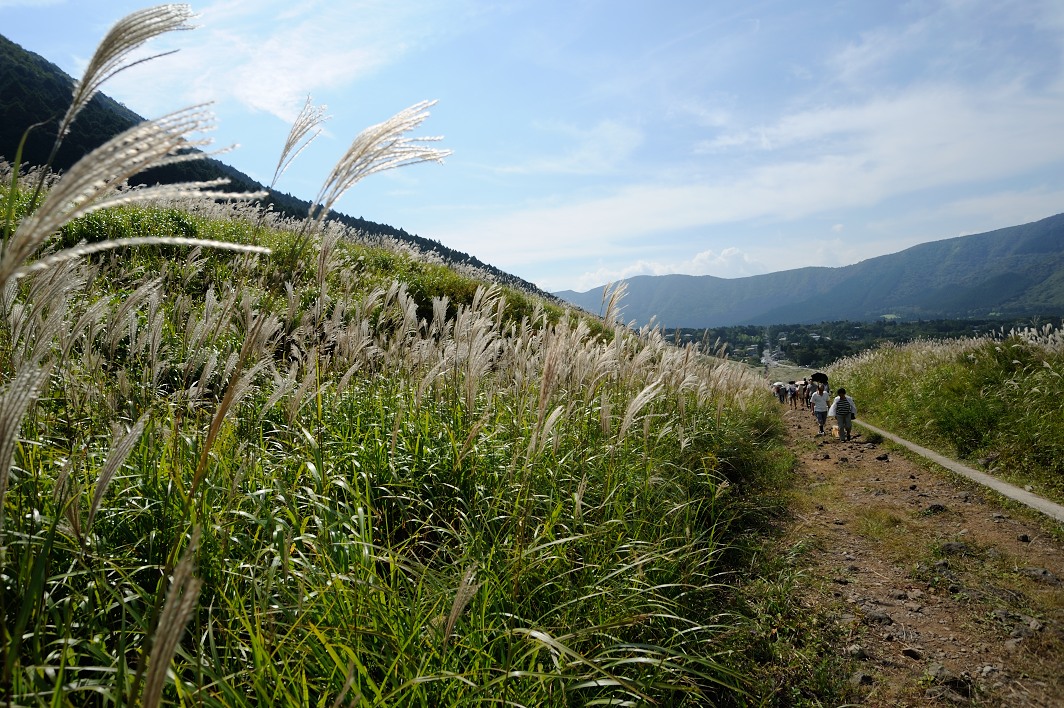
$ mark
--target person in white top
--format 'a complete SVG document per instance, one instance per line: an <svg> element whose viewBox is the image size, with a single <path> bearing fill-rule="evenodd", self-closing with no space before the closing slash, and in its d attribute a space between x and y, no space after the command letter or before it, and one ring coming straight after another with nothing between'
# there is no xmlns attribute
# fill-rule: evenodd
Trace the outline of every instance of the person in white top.
<svg viewBox="0 0 1064 708"><path fill-rule="evenodd" d="M816 391L812 395L810 399L813 409L813 414L817 421L819 428L817 435L824 435L824 428L828 414L830 403L829 395L823 382L818 382Z"/></svg>

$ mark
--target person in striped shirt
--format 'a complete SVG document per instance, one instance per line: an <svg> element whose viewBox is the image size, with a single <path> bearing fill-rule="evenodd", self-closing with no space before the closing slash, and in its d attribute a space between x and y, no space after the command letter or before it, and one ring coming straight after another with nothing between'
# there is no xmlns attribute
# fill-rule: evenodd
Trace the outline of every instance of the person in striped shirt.
<svg viewBox="0 0 1064 708"><path fill-rule="evenodd" d="M845 388L840 388L828 412L828 416L835 416L838 425L840 441L847 441L851 438L852 420L857 416L857 408L852 398L846 392Z"/></svg>

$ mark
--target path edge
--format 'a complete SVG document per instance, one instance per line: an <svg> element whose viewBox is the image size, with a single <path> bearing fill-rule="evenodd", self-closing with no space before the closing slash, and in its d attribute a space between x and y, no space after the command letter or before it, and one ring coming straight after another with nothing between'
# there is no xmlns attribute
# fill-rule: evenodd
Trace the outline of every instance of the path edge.
<svg viewBox="0 0 1064 708"><path fill-rule="evenodd" d="M910 450L963 477L994 490L1003 496L1023 504L1059 522L1064 523L1064 507L985 473L957 462L934 451L904 439L861 420L854 419L853 423L881 435L885 438Z"/></svg>

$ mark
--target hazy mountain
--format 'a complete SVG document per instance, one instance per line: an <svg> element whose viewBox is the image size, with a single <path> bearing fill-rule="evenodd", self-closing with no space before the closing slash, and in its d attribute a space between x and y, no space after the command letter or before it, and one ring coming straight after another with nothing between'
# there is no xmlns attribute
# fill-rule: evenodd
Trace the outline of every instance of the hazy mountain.
<svg viewBox="0 0 1064 708"><path fill-rule="evenodd" d="M70 104L74 80L53 63L0 35L0 157L12 161L25 131L30 126L41 123L28 133L22 157L22 165L41 165L46 162L53 143L58 123ZM79 115L53 162L53 170L65 170L85 154L117 134L144 120L141 116L99 92ZM406 243L421 251L434 253L450 265L462 264L473 267L496 282L548 297L533 284L482 262L473 256L451 249L436 241L411 234L400 228L334 212L330 217L369 234L384 235ZM146 184L229 178L231 191L258 191L266 188L247 175L215 159L207 159L174 165L141 173L133 182ZM275 211L294 217L304 217L307 213L309 202L285 193L271 190L267 202L273 204Z"/></svg>
<svg viewBox="0 0 1064 708"><path fill-rule="evenodd" d="M639 276L627 280L623 319L645 325L653 316L663 327L709 327L747 324L808 323L843 320L867 321L890 315L907 319L925 319L1064 314L1064 213L1029 224L923 244L895 253L839 268L811 267L735 279L687 275ZM571 291L555 292L558 297L593 312L601 311L603 286L583 293Z"/></svg>

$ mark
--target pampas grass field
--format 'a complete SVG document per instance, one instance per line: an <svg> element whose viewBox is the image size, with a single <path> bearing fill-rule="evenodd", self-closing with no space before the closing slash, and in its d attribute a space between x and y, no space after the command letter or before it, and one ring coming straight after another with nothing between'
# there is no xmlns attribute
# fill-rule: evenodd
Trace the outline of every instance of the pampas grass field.
<svg viewBox="0 0 1064 708"><path fill-rule="evenodd" d="M829 369L834 386L842 385L859 397L862 415L907 438L981 465L990 472L1021 486L1030 486L1042 495L1064 503L1064 328L1047 324L1020 330L1000 331L986 336L951 340L920 340L901 346L886 346L835 362Z"/></svg>
<svg viewBox="0 0 1064 708"><path fill-rule="evenodd" d="M60 176L4 162L4 234L0 270L0 690L6 705L612 705L739 705L790 701L832 689L810 617L801 636L778 631L796 609L781 596L745 592L766 520L780 511L771 494L790 468L779 411L756 373L667 344L656 330L633 332L615 322L614 309L598 320L492 284L324 220L339 195L376 171L445 158L447 151L406 136L428 117L429 103L420 103L358 136L326 181L307 220L282 220L212 182L129 189L124 183L146 167L196 158L212 119L203 106L179 111L116 137ZM58 140L105 79L133 65L130 52L160 33L187 28L188 8L178 5L141 10L115 25L79 82ZM282 151L275 180L315 134L322 115L308 102Z"/></svg>

